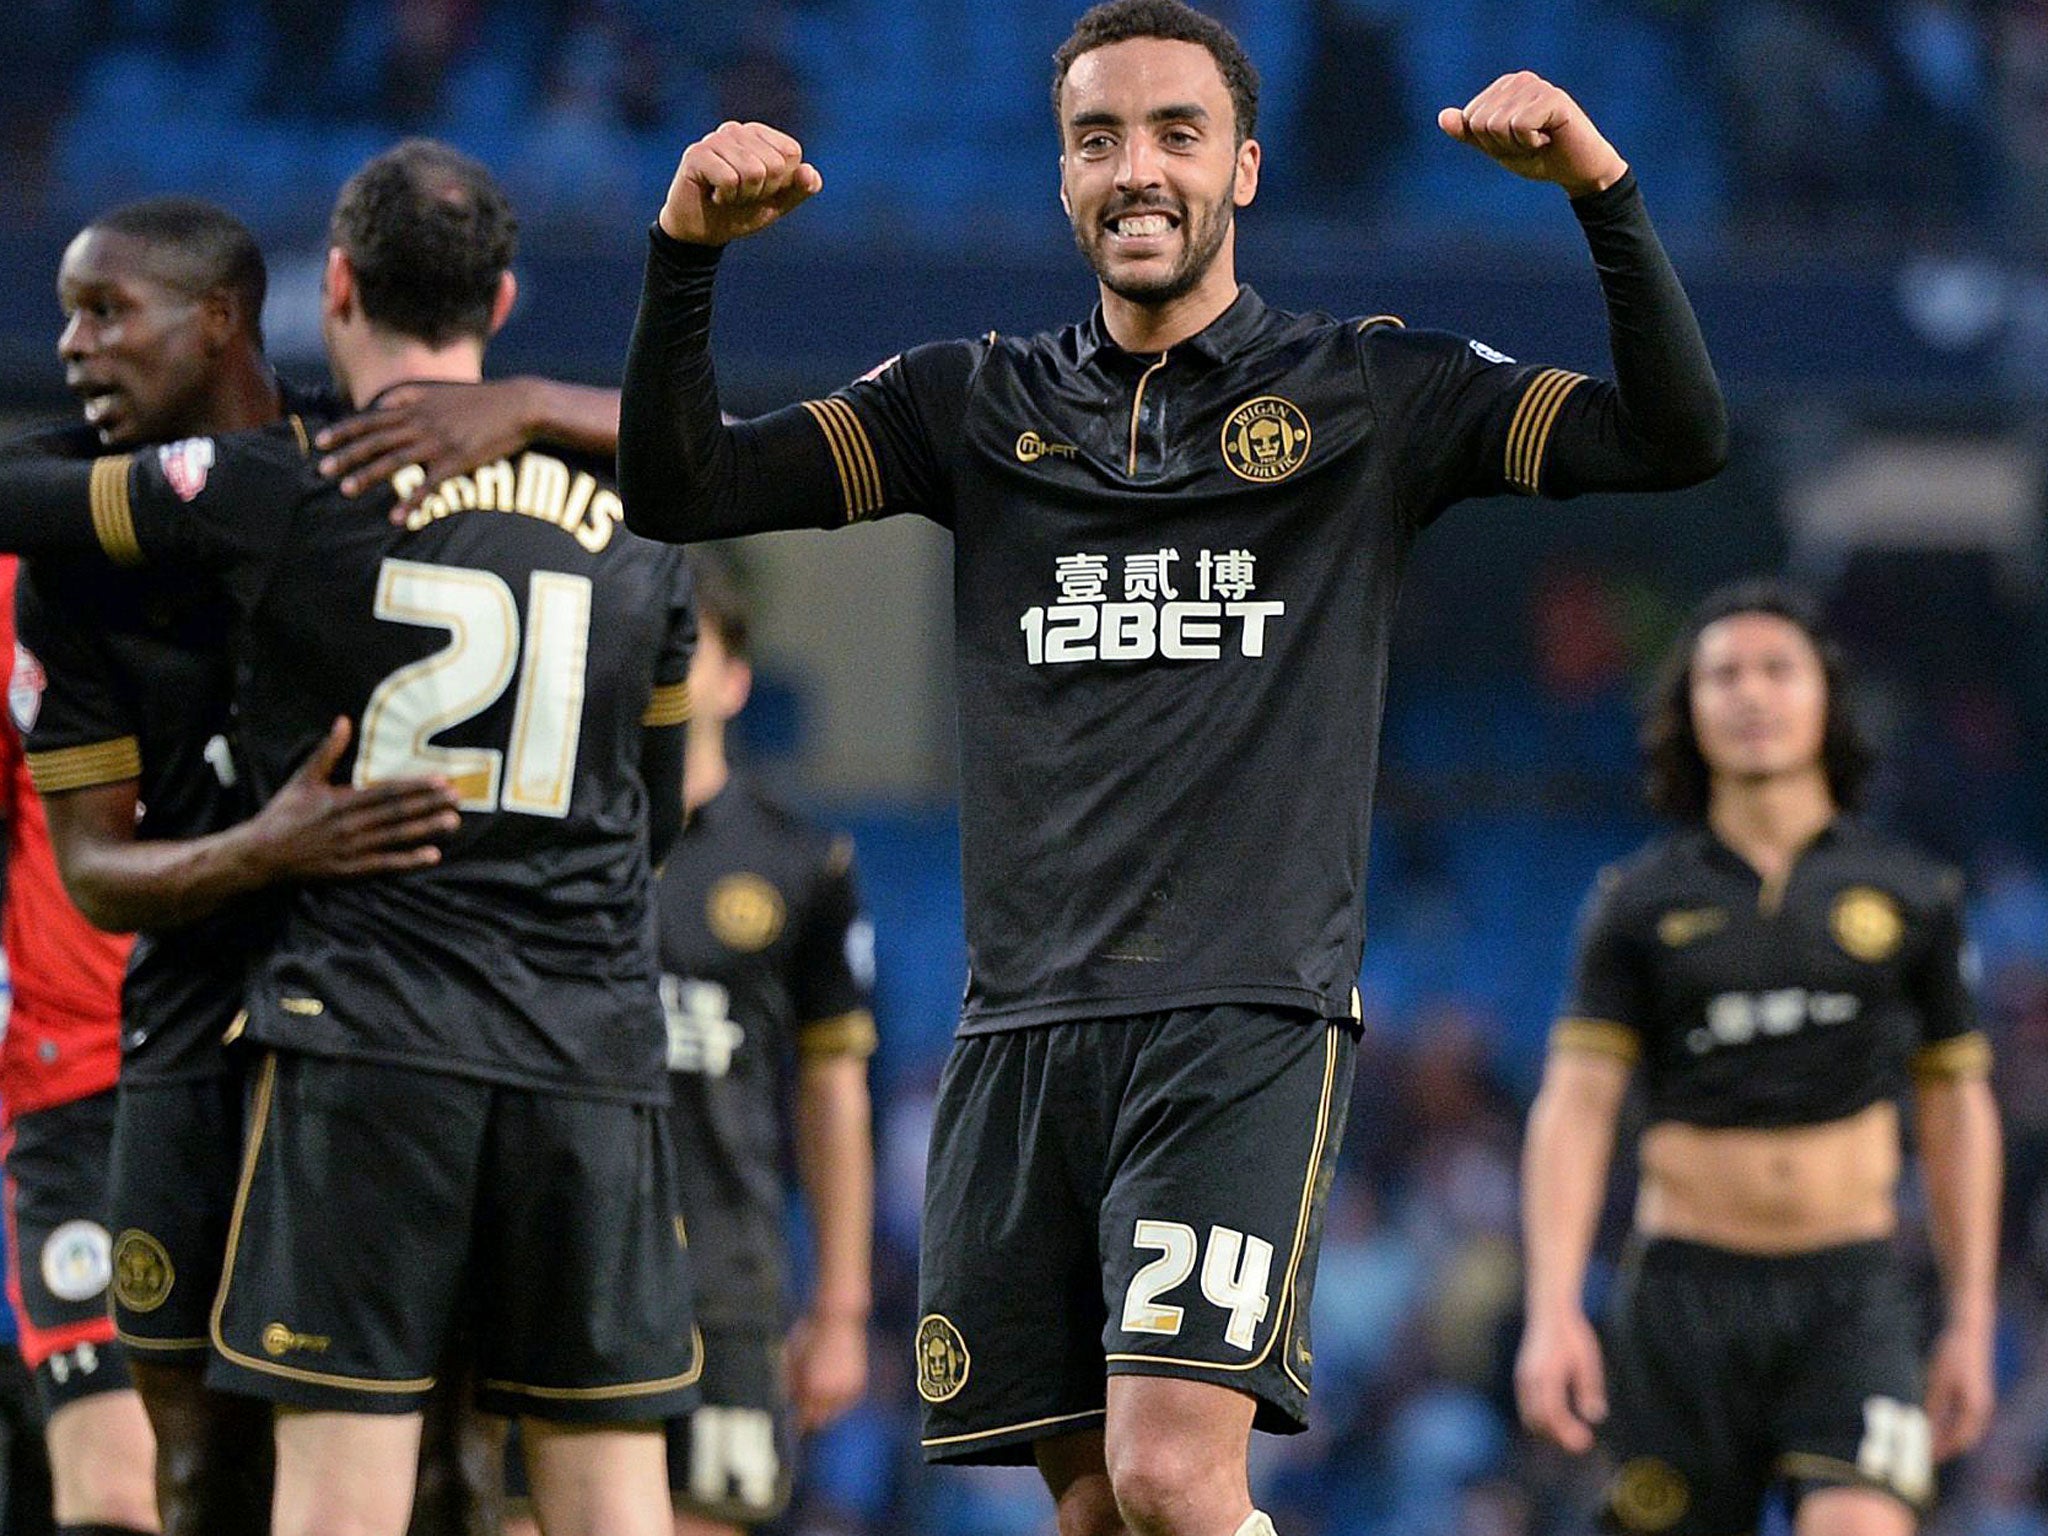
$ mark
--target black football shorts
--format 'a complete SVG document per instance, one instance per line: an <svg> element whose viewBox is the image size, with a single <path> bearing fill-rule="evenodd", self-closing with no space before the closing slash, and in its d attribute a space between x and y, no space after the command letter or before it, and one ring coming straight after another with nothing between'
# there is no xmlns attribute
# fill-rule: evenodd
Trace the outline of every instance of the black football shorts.
<svg viewBox="0 0 2048 1536"><path fill-rule="evenodd" d="M107 1168L114 1121L114 1091L110 1090L16 1116L5 1134L4 1147L9 1297L17 1318L20 1354L33 1373L45 1418L73 1401L132 1386L124 1356L107 1313L107 1294L113 1273Z"/></svg>
<svg viewBox="0 0 2048 1536"><path fill-rule="evenodd" d="M223 1284L213 1315L210 1385L300 1407L357 1412L417 1411L440 1368L453 1324L463 1317L473 1340L479 1405L492 1412L587 1423L651 1422L692 1408L702 1346L694 1331L665 1110L498 1085L392 1065L272 1052L258 1069Z"/></svg>
<svg viewBox="0 0 2048 1536"><path fill-rule="evenodd" d="M1795 1499L1818 1487L1862 1487L1882 1492L1923 1514L1933 1492L1930 1431L1922 1403L1922 1315L1888 1242L1865 1242L1787 1256L1755 1256L1679 1240L1653 1239L1630 1252L1605 1332L1612 1414L1603 1435L1616 1460L1603 1517L1605 1530L1636 1536L1730 1536L1756 1530L1767 1490L1782 1483Z"/></svg>
<svg viewBox="0 0 2048 1536"><path fill-rule="evenodd" d="M230 1066L214 1076L185 1080L123 1082L118 1091L112 1179L114 1243L113 1316L123 1343L145 1360L203 1363L208 1350L208 1327L226 1245L241 1154L246 1077L242 1071Z"/></svg>
<svg viewBox="0 0 2048 1536"><path fill-rule="evenodd" d="M1282 1433L1303 1429L1311 1378L1310 1307L1323 1209L1341 1138L1356 1048L1350 1025L1283 1010L1230 1005L1041 1026L957 1040L939 1088L925 1198L916 1365L928 1461L1030 1463L1035 1440L1102 1425L1109 1374L1172 1376L1216 1383L1255 1398L1257 1428Z"/></svg>

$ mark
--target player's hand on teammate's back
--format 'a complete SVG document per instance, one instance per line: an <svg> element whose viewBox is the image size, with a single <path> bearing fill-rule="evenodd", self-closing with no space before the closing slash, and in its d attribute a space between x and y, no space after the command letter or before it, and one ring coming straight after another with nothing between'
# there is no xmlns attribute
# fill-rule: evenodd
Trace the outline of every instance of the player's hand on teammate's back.
<svg viewBox="0 0 2048 1536"><path fill-rule="evenodd" d="M1523 1427L1575 1454L1592 1449L1595 1427L1605 1419L1607 1411L1603 1364L1597 1336L1583 1313L1575 1312L1566 1317L1528 1322L1516 1362L1514 1386Z"/></svg>
<svg viewBox="0 0 2048 1536"><path fill-rule="evenodd" d="M1971 1451L1985 1433L1996 1404L1990 1339L1951 1327L1938 1336L1929 1361L1925 1405L1933 1436L1932 1455L1938 1463Z"/></svg>
<svg viewBox="0 0 2048 1536"><path fill-rule="evenodd" d="M823 188L820 172L804 160L798 140L766 124L729 121L685 150L659 217L661 229L674 239L694 244L721 245L764 229Z"/></svg>
<svg viewBox="0 0 2048 1536"><path fill-rule="evenodd" d="M839 1417L857 1403L866 1391L867 1365L866 1320L849 1315L805 1315L791 1331L788 1352L789 1394L801 1433L811 1433Z"/></svg>
<svg viewBox="0 0 2048 1536"><path fill-rule="evenodd" d="M321 744L245 827L254 856L263 860L272 880L313 880L401 872L439 863L440 850L432 840L453 833L461 825L455 792L447 781L431 777L382 781L359 788L330 782L352 736L350 721L338 718Z"/></svg>
<svg viewBox="0 0 2048 1536"><path fill-rule="evenodd" d="M392 508L392 521L399 524L428 492L448 479L521 451L534 440L537 415L532 380L513 379L480 383L407 383L382 394L375 406L326 427L314 440L322 455L320 473L339 482L343 495L358 496L415 463L426 473L418 488Z"/></svg>
<svg viewBox="0 0 2048 1536"><path fill-rule="evenodd" d="M1628 165L1569 94L1530 71L1502 75L1462 108L1448 107L1439 112L1438 123L1446 135L1477 148L1507 169L1528 179L1557 183L1575 197L1605 189L1621 179Z"/></svg>

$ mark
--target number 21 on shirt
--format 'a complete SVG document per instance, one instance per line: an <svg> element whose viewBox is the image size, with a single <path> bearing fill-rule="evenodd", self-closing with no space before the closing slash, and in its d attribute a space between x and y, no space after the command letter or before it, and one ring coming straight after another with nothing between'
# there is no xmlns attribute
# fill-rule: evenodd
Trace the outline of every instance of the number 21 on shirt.
<svg viewBox="0 0 2048 1536"><path fill-rule="evenodd" d="M513 591L504 579L487 571L387 558L380 570L373 613L381 620L445 630L450 640L442 649L392 672L374 689L364 709L353 782L358 786L398 777L439 773L456 787L459 809L564 817L570 806L582 713L593 584L584 576L538 570L529 575L524 636ZM518 689L507 747L442 746L431 738L481 714L500 699L516 677Z"/></svg>

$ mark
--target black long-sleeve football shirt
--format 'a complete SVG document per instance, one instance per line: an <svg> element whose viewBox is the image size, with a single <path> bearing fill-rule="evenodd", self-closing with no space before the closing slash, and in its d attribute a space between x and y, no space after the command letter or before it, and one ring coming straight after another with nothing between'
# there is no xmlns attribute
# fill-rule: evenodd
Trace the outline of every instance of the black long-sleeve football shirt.
<svg viewBox="0 0 2048 1536"><path fill-rule="evenodd" d="M1630 178L1575 203L1607 298L1616 382L1516 362L1481 344L1379 318L1344 320L1272 310L1249 287L1204 331L1156 356L1125 353L1100 316L1052 334L938 343L908 351L842 391L736 425L721 421L708 342L717 250L674 242L656 230L625 381L619 463L628 526L659 539L694 540L919 512L953 530L969 974L963 1033L1232 1001L1349 1015L1361 956L1367 835L1392 614L1412 540L1449 504L1472 495L1681 487L1714 473L1726 452L1724 407L1697 324Z"/></svg>

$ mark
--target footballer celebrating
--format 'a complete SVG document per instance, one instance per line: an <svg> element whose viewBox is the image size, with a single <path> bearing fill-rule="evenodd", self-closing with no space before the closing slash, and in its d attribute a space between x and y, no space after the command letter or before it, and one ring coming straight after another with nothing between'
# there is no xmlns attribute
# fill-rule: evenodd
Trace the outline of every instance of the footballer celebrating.
<svg viewBox="0 0 2048 1536"><path fill-rule="evenodd" d="M686 150L656 225L623 392L619 471L631 527L687 541L919 512L953 531L969 982L960 1032L940 1086L925 1203L916 1363L930 1459L1038 1464L1066 1536L1251 1536L1271 1529L1247 1491L1250 1431L1302 1429L1310 1383L1308 1320L1324 1199L1342 1134L1356 1040L1367 832L1391 615L1411 545L1449 505L1468 496L1683 487L1713 474L1724 456L1724 407L1699 331L1625 162L1563 90L1530 74L1509 75L1439 120L1448 134L1569 195L1608 301L1615 379L1606 383L1376 315L1341 320L1274 309L1235 276L1235 219L1259 190L1256 72L1225 27L1173 0L1115 0L1086 14L1053 61L1061 200L1101 294L1092 316L1056 333L918 345L838 393L733 425L722 421L707 338L724 248L775 224L825 185L796 142L768 125L728 123Z"/></svg>

